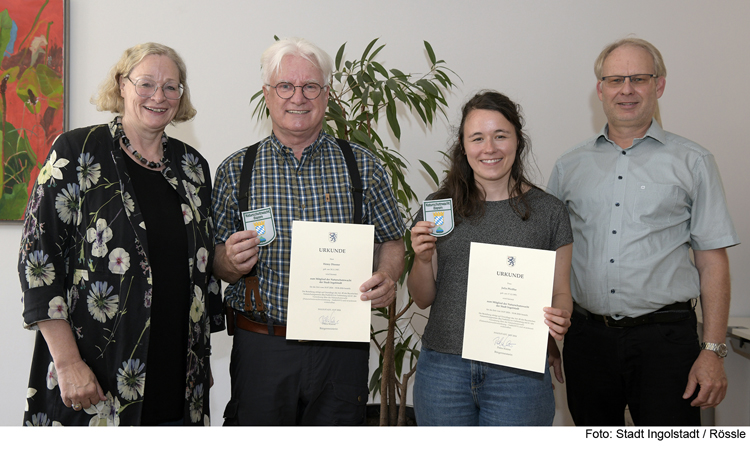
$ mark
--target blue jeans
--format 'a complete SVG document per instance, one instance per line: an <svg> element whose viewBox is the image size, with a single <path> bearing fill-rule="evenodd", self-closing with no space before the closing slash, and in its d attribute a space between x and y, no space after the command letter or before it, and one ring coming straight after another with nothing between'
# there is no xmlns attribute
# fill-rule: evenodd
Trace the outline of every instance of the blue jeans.
<svg viewBox="0 0 750 455"><path fill-rule="evenodd" d="M555 406L550 374L548 369L542 374L464 359L459 355L440 353L423 347L419 357L414 388L414 405L417 424L423 426L534 426L552 425L555 413Z"/></svg>

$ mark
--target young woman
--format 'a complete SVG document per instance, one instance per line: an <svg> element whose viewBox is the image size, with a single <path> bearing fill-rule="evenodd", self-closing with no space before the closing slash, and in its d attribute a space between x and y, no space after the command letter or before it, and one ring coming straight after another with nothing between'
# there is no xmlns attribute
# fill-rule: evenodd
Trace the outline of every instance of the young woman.
<svg viewBox="0 0 750 455"><path fill-rule="evenodd" d="M524 173L524 162L529 151L529 139L522 130L523 122L518 105L501 93L485 91L476 95L464 106L458 134L450 153L450 169L439 190L427 199L453 199L456 228L448 236L436 237L429 235L435 223L424 221L421 211L411 231L415 260L408 278L409 290L419 308L431 307L429 320L423 336L414 389L414 404L418 425L551 425L555 413L553 390L549 371L542 374L465 359L461 356L463 340L470 243L477 242L557 251L552 301L540 316L549 327L549 353L556 377L561 381L560 361L555 339L561 340L570 324L572 305L569 280L572 245L572 236L567 210L563 204L531 183Z"/></svg>

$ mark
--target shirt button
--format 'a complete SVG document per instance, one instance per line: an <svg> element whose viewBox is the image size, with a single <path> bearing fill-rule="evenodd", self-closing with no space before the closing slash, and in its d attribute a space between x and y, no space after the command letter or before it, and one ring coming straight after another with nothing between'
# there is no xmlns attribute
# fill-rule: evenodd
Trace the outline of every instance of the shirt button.
<svg viewBox="0 0 750 455"><path fill-rule="evenodd" d="M300 208L305 209L305 205L306 204L302 203L300 204Z"/></svg>
<svg viewBox="0 0 750 455"><path fill-rule="evenodd" d="M622 155L626 155L626 152L624 151L622 151Z"/></svg>
<svg viewBox="0 0 750 455"><path fill-rule="evenodd" d="M618 203L615 203L615 206L619 207L620 205L619 201Z"/></svg>
<svg viewBox="0 0 750 455"><path fill-rule="evenodd" d="M610 259L610 263L614 263L616 261L614 259Z"/></svg>
<svg viewBox="0 0 750 455"><path fill-rule="evenodd" d="M612 234L616 234L617 232L618 231L614 230L613 229Z"/></svg>
<svg viewBox="0 0 750 455"><path fill-rule="evenodd" d="M624 178L622 176L618 176L618 179L622 180Z"/></svg>
<svg viewBox="0 0 750 455"><path fill-rule="evenodd" d="M611 294L613 294L615 293L615 289L611 289L610 293L611 291Z"/></svg>

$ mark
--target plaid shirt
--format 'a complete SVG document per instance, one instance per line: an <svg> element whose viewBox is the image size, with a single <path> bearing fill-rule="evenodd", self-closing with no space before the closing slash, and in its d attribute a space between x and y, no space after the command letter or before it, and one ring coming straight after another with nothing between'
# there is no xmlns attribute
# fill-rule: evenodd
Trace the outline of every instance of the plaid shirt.
<svg viewBox="0 0 750 455"><path fill-rule="evenodd" d="M270 244L259 249L257 268L261 297L265 303L267 316L279 324L286 325L292 224L293 220L345 223L353 223L353 208L352 185L342 152L332 135L321 133L317 140L303 151L301 160L297 160L291 149L283 146L273 134L260 142L252 174L249 203L249 210L272 207L278 237ZM380 243L401 238L405 227L390 185L388 175L373 153L356 144L351 144L363 184L363 224L372 224L375 228L375 242ZM217 169L212 197L212 205L216 229L215 242L224 244L233 232L244 229L238 205L238 189L241 170L247 148L243 148L225 159ZM235 283L227 285L223 299L235 310L243 311L245 289L244 278Z"/></svg>

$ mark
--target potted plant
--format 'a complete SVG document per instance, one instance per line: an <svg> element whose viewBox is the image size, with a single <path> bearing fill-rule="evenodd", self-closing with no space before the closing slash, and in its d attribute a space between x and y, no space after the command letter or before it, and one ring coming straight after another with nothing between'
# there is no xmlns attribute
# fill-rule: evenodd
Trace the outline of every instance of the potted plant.
<svg viewBox="0 0 750 455"><path fill-rule="evenodd" d="M436 58L431 45L424 40L424 46L429 62L428 71L421 74L406 72L393 68L389 70L377 59L385 44L376 47L378 39L374 39L367 46L359 60L344 60L345 42L336 53L332 85L323 130L331 135L357 143L374 152L388 172L401 214L408 226L413 222L412 204L420 202L405 177L408 162L397 148L400 140L399 108L411 115L417 116L426 127L431 127L439 116L447 118L445 110L448 106L444 93L456 86L450 77L457 74L445 66L445 62ZM380 425L404 425L406 421L406 392L410 378L414 374L419 353L420 334L413 330L413 317L427 317L417 312L409 312L414 301L409 297L405 304L398 306L396 301L386 308L372 310L387 322L387 329L371 329L371 339L379 354L379 367L374 371L370 381L370 389L374 396L381 394ZM406 247L405 270L399 282L402 286L413 262L410 234L408 230L404 237ZM252 115L263 119L268 115L261 89L252 96L251 102L258 100ZM397 140L393 147L384 142L376 127L384 118L387 131ZM420 160L421 165L437 186L439 182L437 174L428 164ZM408 367L403 365L408 357Z"/></svg>

